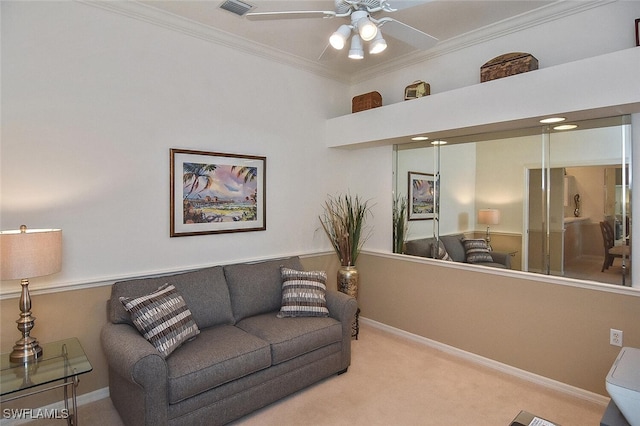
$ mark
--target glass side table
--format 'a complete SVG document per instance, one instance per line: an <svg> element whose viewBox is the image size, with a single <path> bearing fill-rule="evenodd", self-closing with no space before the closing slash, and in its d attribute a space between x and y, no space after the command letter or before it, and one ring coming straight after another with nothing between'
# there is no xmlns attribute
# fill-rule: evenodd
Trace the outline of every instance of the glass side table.
<svg viewBox="0 0 640 426"><path fill-rule="evenodd" d="M92 367L77 337L64 340L42 345L43 353L40 358L27 364L9 362L9 353L0 355L0 402L4 403L10 401L62 387L64 391L64 410L51 410L47 411L27 409L3 410L2 417L9 416L25 418L61 418L67 420L68 425L78 426L76 391L79 381L79 375L92 371ZM11 394L31 389L31 392L11 396ZM72 405L72 411L69 410L69 401ZM34 389L45 385L49 385L40 389ZM70 398L68 392L70 387L71 393Z"/></svg>

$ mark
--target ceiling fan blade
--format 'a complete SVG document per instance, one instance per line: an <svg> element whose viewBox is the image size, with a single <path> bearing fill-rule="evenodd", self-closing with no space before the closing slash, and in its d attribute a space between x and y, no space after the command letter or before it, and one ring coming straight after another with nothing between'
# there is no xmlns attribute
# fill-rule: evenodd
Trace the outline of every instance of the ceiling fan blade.
<svg viewBox="0 0 640 426"><path fill-rule="evenodd" d="M387 5L392 9L397 10L401 10L416 6L418 6L434 1L432 0L388 0Z"/></svg>
<svg viewBox="0 0 640 426"><path fill-rule="evenodd" d="M383 35L388 35L417 48L422 50L426 50L436 45L438 41L438 39L422 31L394 19L386 17L380 20L380 27L383 28Z"/></svg>
<svg viewBox="0 0 640 426"><path fill-rule="evenodd" d="M251 12L244 15L250 20L267 20L290 19L313 18L333 18L337 14L333 11L280 11L276 12Z"/></svg>

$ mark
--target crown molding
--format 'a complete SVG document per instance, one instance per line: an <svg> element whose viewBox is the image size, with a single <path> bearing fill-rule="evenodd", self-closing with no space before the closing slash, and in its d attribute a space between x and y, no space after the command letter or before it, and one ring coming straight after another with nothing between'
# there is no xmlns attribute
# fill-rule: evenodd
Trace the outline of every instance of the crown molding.
<svg viewBox="0 0 640 426"><path fill-rule="evenodd" d="M380 65L367 68L350 80L351 84L358 83L439 57L460 50L477 45L540 25L560 19L617 1L618 0L591 0L587 1L557 1L541 8L516 16L440 42L433 48L421 53L412 53Z"/></svg>
<svg viewBox="0 0 640 426"><path fill-rule="evenodd" d="M611 3L617 0L558 1L530 12L525 13L440 42L433 48L425 52L408 54L380 65L367 67L355 74L340 72L319 63L291 55L285 52L263 44L258 43L195 21L164 11L134 0L117 2L106 0L75 0L76 2L131 18L226 47L238 51L310 72L325 78L348 84L355 84L454 52L539 25Z"/></svg>
<svg viewBox="0 0 640 426"><path fill-rule="evenodd" d="M157 26L235 50L307 71L329 79L336 80L343 83L349 83L350 76L321 65L316 62L293 56L288 53L257 42L245 39L241 37L169 12L161 10L134 0L123 1L97 0L73 0L79 3Z"/></svg>

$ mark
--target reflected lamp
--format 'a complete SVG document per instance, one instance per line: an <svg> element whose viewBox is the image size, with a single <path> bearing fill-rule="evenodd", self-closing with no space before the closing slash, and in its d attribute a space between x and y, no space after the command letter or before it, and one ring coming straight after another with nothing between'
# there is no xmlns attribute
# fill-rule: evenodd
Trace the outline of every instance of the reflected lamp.
<svg viewBox="0 0 640 426"><path fill-rule="evenodd" d="M498 225L500 222L500 211L496 209L480 209L478 212L478 223L481 224L487 225L486 234L485 239L490 250L492 249L490 244L491 240L490 233L490 225Z"/></svg>
<svg viewBox="0 0 640 426"><path fill-rule="evenodd" d="M16 322L18 330L22 333L22 337L17 341L10 355L10 362L18 363L26 363L39 359L42 354L42 349L35 337L30 336L30 332L34 325L35 319L31 312L31 301L28 288L29 283L28 279L52 274L61 271L62 255L62 231L58 229L29 229L23 224L19 230L5 231L0 232L0 280L7 280L20 279L22 289L19 301L20 317Z"/></svg>

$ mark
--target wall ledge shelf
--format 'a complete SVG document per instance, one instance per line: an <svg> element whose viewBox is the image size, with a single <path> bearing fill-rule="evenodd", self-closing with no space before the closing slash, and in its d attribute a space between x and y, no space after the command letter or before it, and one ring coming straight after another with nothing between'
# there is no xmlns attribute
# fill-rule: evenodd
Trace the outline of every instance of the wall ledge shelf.
<svg viewBox="0 0 640 426"><path fill-rule="evenodd" d="M432 139L461 136L539 126L538 120L546 116L560 114L573 121L635 113L640 112L640 48L636 47L615 52L448 91L352 114L328 119L326 123L326 146L337 148L360 148L409 143L412 136L427 135Z"/></svg>

